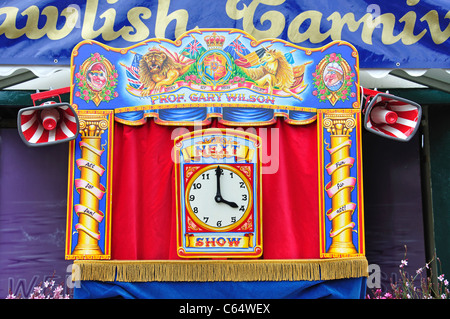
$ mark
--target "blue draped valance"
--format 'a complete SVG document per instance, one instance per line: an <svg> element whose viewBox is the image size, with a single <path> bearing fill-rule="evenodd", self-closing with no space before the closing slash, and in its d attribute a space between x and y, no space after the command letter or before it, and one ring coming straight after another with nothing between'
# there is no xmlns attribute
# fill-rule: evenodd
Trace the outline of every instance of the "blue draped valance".
<svg viewBox="0 0 450 319"><path fill-rule="evenodd" d="M277 117L282 117L292 124L307 124L316 120L316 112L281 110L258 108L220 107L188 107L190 108L168 109L164 109L148 111L144 110L115 113L115 119L120 122L131 125L137 125L145 123L148 118L154 118L157 123L171 125L191 125L197 123L204 123L215 117L224 124L229 125L266 125L274 123Z"/></svg>

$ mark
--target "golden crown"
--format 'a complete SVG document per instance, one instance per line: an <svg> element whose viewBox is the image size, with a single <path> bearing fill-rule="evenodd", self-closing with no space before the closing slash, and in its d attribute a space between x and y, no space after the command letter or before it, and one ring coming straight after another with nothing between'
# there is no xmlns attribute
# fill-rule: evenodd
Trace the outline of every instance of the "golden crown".
<svg viewBox="0 0 450 319"><path fill-rule="evenodd" d="M206 35L204 39L208 48L211 49L222 49L225 41L225 37L220 35L217 35L215 32L211 35L207 36Z"/></svg>

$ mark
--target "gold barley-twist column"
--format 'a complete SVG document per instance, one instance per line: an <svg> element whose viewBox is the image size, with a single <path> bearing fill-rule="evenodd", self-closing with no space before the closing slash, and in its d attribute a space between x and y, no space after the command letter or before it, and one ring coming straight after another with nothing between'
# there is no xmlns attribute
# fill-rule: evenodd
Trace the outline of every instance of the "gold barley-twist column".
<svg viewBox="0 0 450 319"><path fill-rule="evenodd" d="M99 255L103 254L99 246L98 241L100 239L99 224L103 218L103 213L99 211L99 202L104 194L104 188L100 183L100 178L104 170L101 164L101 156L103 152L101 142L101 136L108 127L108 118L104 115L98 114L80 115L80 128L81 140L80 144L81 154L81 158L77 161L81 174L80 179L75 181L76 187L80 194L80 204L75 206L82 207L76 211L79 216L79 222L75 227L78 232L78 242L73 252L74 255Z"/></svg>
<svg viewBox="0 0 450 319"><path fill-rule="evenodd" d="M355 185L356 179L350 176L350 169L353 164L354 159L350 158L350 151L351 143L350 134L356 124L355 120L352 114L338 113L329 113L324 116L323 126L330 134L331 143L327 149L330 154L331 162L327 165L327 169L331 177L331 182L326 187L327 194L331 198L332 206L331 210L327 212L327 216L331 221L331 230L330 235L332 242L327 252L331 254L355 254L357 252L352 240L352 232L355 225L352 221L352 216L354 209L354 205L351 201L351 193Z"/></svg>

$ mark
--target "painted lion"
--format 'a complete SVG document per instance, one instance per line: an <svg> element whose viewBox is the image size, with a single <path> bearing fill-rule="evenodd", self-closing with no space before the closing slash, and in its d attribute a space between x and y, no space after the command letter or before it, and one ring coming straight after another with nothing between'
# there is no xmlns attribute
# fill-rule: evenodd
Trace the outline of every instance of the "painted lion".
<svg viewBox="0 0 450 319"><path fill-rule="evenodd" d="M277 87L281 90L299 99L290 89L294 82L294 71L291 65L290 65L281 51L269 49L265 53L260 60L261 65L257 68L246 68L242 67L242 69L258 86L263 87L268 86L268 94L272 94L274 87Z"/></svg>
<svg viewBox="0 0 450 319"><path fill-rule="evenodd" d="M190 65L183 65L174 61L174 59L165 52L156 48L150 48L148 52L140 59L139 68L140 81L144 85L145 89L141 92L141 96L147 96L153 93L159 93L162 86L167 86L173 84L176 79L182 75L189 69Z"/></svg>

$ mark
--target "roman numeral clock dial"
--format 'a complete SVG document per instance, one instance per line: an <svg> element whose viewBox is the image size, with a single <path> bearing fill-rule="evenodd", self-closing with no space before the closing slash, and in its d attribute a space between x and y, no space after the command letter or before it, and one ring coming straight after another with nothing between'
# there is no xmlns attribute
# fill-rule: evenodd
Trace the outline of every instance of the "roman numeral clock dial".
<svg viewBox="0 0 450 319"><path fill-rule="evenodd" d="M178 256L185 258L237 258L241 257L250 258L257 258L262 256L262 218L261 195L262 191L261 178L261 141L258 136L237 130L227 129L207 129L199 131L195 131L175 138L176 178L177 202L177 248Z"/></svg>

